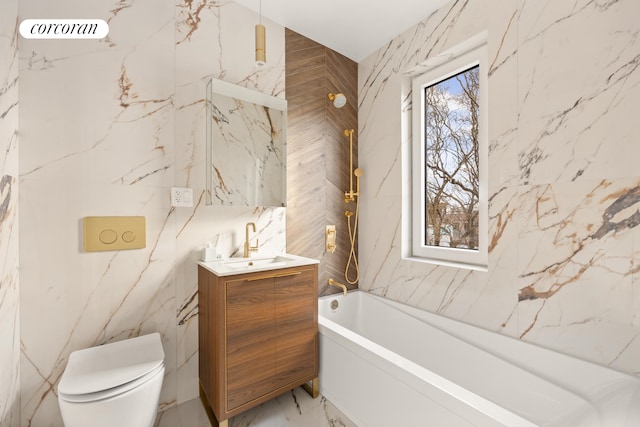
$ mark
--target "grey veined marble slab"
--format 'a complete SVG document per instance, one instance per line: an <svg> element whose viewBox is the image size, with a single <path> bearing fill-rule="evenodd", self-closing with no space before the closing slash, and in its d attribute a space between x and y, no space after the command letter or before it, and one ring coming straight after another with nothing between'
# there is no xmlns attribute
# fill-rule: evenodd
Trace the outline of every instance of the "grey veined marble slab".
<svg viewBox="0 0 640 427"><path fill-rule="evenodd" d="M315 399L311 398L303 389L297 388L265 403L249 410L230 419L229 427L357 427L354 423L345 416L330 402L325 398L321 396ZM210 427L209 421L199 399L194 399L160 413L155 427Z"/></svg>

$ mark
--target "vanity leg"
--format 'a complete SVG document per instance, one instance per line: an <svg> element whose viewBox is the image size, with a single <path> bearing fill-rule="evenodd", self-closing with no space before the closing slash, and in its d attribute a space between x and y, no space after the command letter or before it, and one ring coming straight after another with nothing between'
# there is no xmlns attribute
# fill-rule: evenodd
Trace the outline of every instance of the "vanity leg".
<svg viewBox="0 0 640 427"><path fill-rule="evenodd" d="M318 397L319 393L319 378L317 377L311 381L311 385L308 383L303 384L302 386L307 393L311 395L312 399Z"/></svg>
<svg viewBox="0 0 640 427"><path fill-rule="evenodd" d="M215 427L228 427L228 419L220 421L218 421L208 401L207 397L201 384L200 385L199 390L200 398L206 413L212 426Z"/></svg>

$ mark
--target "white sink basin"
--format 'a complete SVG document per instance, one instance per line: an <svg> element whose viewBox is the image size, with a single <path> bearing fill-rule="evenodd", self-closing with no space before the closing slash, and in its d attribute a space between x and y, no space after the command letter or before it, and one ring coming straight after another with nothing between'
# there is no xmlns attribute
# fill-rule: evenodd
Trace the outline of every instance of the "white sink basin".
<svg viewBox="0 0 640 427"><path fill-rule="evenodd" d="M277 254L279 255L257 256L250 258L229 258L221 260L206 262L203 261L198 264L219 276L225 276L278 269L308 265L313 264L319 264L318 260L298 256L291 254Z"/></svg>
<svg viewBox="0 0 640 427"><path fill-rule="evenodd" d="M229 259L222 261L226 266L233 269L243 269L248 270L266 267L272 267L286 266L286 264L292 262L292 258L280 255L262 258L255 258Z"/></svg>

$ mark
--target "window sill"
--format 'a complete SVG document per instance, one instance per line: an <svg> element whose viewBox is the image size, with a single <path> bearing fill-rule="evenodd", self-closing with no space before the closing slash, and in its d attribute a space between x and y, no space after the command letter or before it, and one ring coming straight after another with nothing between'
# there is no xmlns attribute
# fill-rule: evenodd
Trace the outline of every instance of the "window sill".
<svg viewBox="0 0 640 427"><path fill-rule="evenodd" d="M406 256L401 259L411 262L414 262L426 264L430 264L443 266L457 268L479 271L484 272L488 272L488 266L484 265L479 265L453 261L443 260L432 258L426 258L415 256Z"/></svg>

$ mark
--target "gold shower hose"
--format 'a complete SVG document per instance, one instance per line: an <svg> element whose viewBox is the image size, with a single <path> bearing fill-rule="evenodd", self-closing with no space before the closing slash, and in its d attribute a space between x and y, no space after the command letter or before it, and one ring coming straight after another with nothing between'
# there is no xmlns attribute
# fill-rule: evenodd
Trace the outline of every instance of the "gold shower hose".
<svg viewBox="0 0 640 427"><path fill-rule="evenodd" d="M346 211L345 215L347 218L349 236L350 244L350 251L348 260L345 269L344 275L345 279L348 283L353 285L357 283L359 279L359 267L356 253L355 252L355 245L357 230L359 207L359 195L356 199L356 205L354 223L352 229L351 222L351 217L354 213L350 211ZM355 268L355 277L352 281L349 277L349 268L352 262Z"/></svg>
<svg viewBox="0 0 640 427"><path fill-rule="evenodd" d="M352 229L351 222L351 218L354 214L352 211L344 211L347 218L350 244L350 251L348 260L346 264L344 275L345 279L349 284L353 285L357 283L359 279L359 269L355 247L355 243L356 239L359 209L360 185L360 178L362 174L362 170L358 168L353 169L353 137L354 129L345 129L343 133L349 138L349 166L350 180L349 191L345 193L345 203L353 202L355 198L356 205L354 223ZM356 276L353 280L349 278L349 268L353 262ZM353 176L355 175L357 179L357 185L356 192L353 191Z"/></svg>

